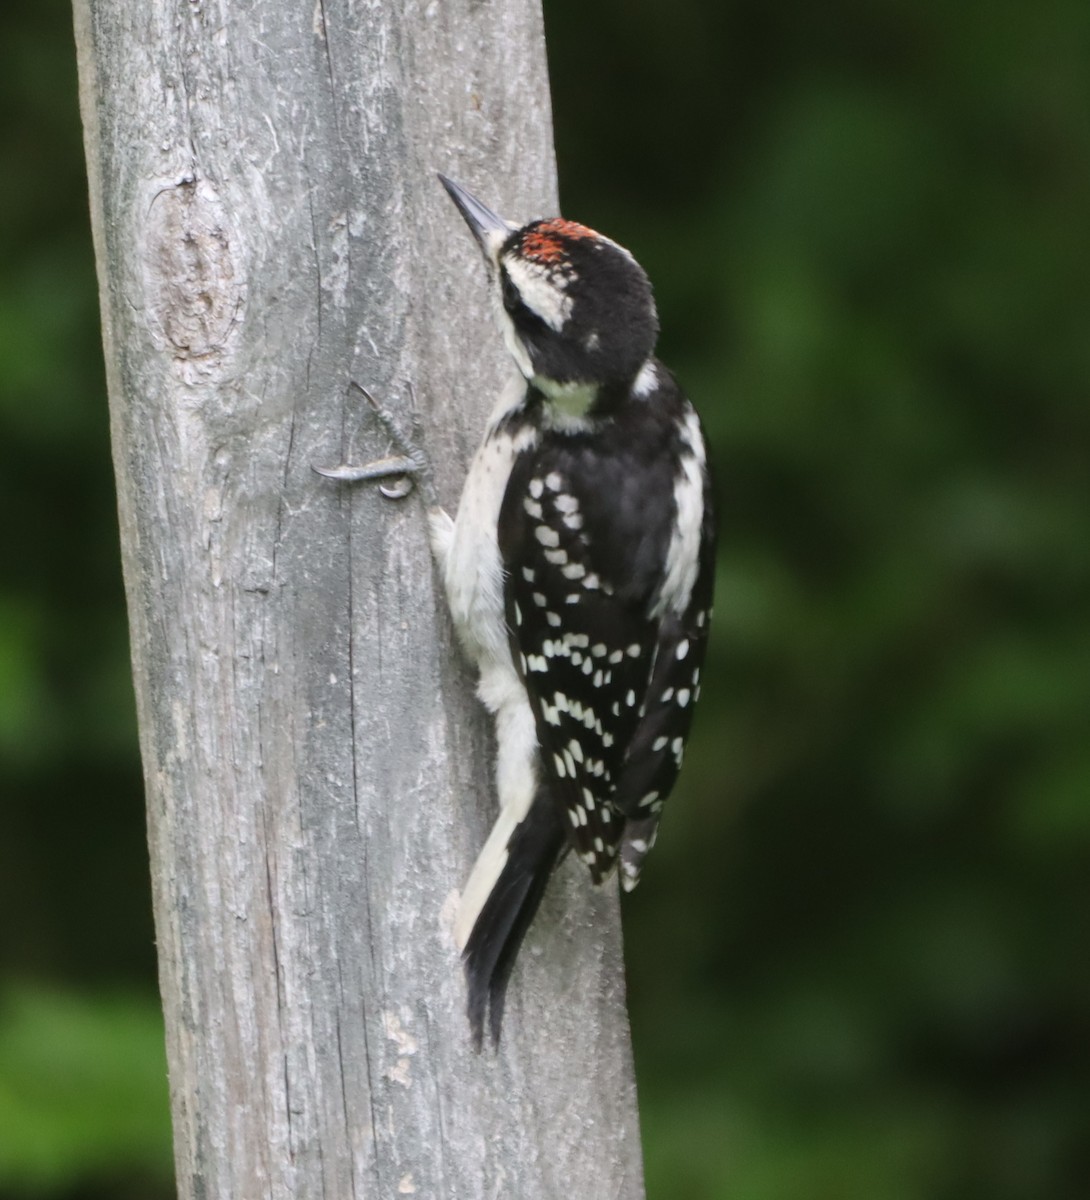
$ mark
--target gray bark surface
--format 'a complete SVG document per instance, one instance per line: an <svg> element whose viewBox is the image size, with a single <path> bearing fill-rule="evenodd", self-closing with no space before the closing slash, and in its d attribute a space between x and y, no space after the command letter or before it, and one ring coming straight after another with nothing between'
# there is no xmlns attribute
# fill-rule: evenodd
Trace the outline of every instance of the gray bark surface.
<svg viewBox="0 0 1090 1200"><path fill-rule="evenodd" d="M449 927L454 901L494 814L491 737L452 637L428 551L420 494L399 502L319 479L310 465L379 457L389 441L348 385L353 378L409 420L410 383L443 501L452 507L507 364L490 320L478 252L434 175L442 169L518 220L557 209L541 17L537 0L443 0L382 4L321 0L75 0L76 31L149 828L162 993L166 1019L179 1195L196 1200L316 1197L629 1198L643 1193L615 892L590 888L584 869L569 858L552 884L514 974L500 1052L473 1053L464 1012L464 981Z"/></svg>

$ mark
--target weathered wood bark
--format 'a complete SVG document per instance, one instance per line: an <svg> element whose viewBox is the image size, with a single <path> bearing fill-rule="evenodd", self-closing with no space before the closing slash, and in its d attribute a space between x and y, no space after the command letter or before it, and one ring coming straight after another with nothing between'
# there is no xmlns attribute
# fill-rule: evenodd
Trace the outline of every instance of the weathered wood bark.
<svg viewBox="0 0 1090 1200"><path fill-rule="evenodd" d="M500 1053L473 1054L467 1031L462 974L448 928L452 904L493 814L489 736L452 641L430 562L419 496L397 503L318 479L309 465L384 453L385 437L346 385L353 378L407 414L411 382L443 498L452 504L506 364L489 320L478 253L433 174L443 169L516 218L556 208L541 17L537 0L423 0L384 5L338 0L75 0L76 28L149 824L180 1195L229 1200L299 1197L639 1197L642 1187L615 894L593 893L577 863L568 862L550 891L515 974Z"/></svg>

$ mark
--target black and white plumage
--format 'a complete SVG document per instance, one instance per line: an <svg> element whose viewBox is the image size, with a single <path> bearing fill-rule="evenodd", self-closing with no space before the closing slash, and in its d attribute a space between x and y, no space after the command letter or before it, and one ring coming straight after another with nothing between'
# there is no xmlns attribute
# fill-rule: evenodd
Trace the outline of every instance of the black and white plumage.
<svg viewBox="0 0 1090 1200"><path fill-rule="evenodd" d="M479 1045L487 1017L498 1041L508 974L553 869L564 850L573 849L598 884L618 865L625 890L634 887L681 764L700 681L711 611L715 541L705 447L698 416L667 369L653 355L658 326L651 287L629 252L582 225L556 218L513 227L459 186L440 177L485 254L501 331L522 375L498 402L468 476L455 520L438 508L431 513L432 538L459 637L480 672L479 695L497 720L499 816L463 891L455 928L467 969L470 1023Z"/></svg>

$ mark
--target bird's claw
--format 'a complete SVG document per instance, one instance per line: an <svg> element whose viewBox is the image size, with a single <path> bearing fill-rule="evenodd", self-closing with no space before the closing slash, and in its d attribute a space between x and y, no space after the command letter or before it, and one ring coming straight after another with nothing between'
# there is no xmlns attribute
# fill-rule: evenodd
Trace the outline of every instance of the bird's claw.
<svg viewBox="0 0 1090 1200"><path fill-rule="evenodd" d="M341 464L330 466L311 465L314 471L325 478L341 482L386 481L379 483L379 492L388 499L402 499L412 492L416 479L426 482L430 479L430 467L426 456L422 450L403 436L390 414L385 411L368 391L355 381L351 381L351 386L365 398L378 419L385 427L390 438L402 451L364 464ZM415 405L412 424L416 427Z"/></svg>

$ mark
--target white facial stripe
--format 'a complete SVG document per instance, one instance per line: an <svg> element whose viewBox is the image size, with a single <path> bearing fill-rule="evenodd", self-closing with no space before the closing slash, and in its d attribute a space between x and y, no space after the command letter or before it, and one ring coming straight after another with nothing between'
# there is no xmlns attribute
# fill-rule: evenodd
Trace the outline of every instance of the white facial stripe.
<svg viewBox="0 0 1090 1200"><path fill-rule="evenodd" d="M519 227L507 221L507 230L491 229L486 230L482 236L484 252L493 264L497 262L500 250L510 233Z"/></svg>
<svg viewBox="0 0 1090 1200"><path fill-rule="evenodd" d="M492 287L491 296L494 316L503 338L505 346L514 359L523 377L528 379L533 375L534 369L528 351L519 338L510 317L504 308L498 288Z"/></svg>
<svg viewBox="0 0 1090 1200"><path fill-rule="evenodd" d="M554 270L509 254L502 261L511 281L519 293L524 304L554 330L560 331L570 316L572 304L571 298L553 282Z"/></svg>

